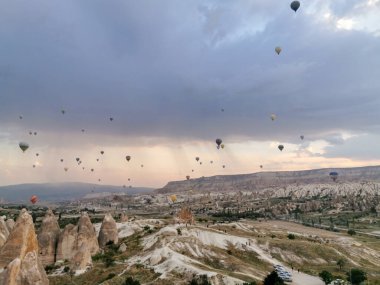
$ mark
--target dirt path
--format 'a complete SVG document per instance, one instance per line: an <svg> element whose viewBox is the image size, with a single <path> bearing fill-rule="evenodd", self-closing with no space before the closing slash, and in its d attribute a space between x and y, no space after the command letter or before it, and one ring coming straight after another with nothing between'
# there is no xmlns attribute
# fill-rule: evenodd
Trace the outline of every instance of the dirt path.
<svg viewBox="0 0 380 285"><path fill-rule="evenodd" d="M302 272L299 273L295 271L292 272L293 278L293 282L290 284L295 285L324 285L324 283L320 278L302 273Z"/></svg>

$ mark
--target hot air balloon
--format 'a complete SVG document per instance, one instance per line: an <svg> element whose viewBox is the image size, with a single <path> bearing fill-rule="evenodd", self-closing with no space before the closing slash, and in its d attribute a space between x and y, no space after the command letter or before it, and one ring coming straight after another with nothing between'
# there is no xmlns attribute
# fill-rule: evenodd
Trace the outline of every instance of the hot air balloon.
<svg viewBox="0 0 380 285"><path fill-rule="evenodd" d="M66 167L64 169L66 173L68 171L68 167Z"/></svg>
<svg viewBox="0 0 380 285"><path fill-rule="evenodd" d="M114 120L113 117L108 118L111 120L109 121L113 121Z"/></svg>
<svg viewBox="0 0 380 285"><path fill-rule="evenodd" d="M37 158L39 155L39 153L36 153Z"/></svg>
<svg viewBox="0 0 380 285"><path fill-rule="evenodd" d="M224 149L225 145L223 144L221 144L221 148Z"/></svg>
<svg viewBox="0 0 380 285"><path fill-rule="evenodd" d="M104 152L104 151L100 151L100 152L103 156Z"/></svg>
<svg viewBox="0 0 380 285"><path fill-rule="evenodd" d="M174 204L177 200L177 198L175 194L169 196L170 199Z"/></svg>
<svg viewBox="0 0 380 285"><path fill-rule="evenodd" d="M224 168L225 168L225 165L221 166Z"/></svg>
<svg viewBox="0 0 380 285"><path fill-rule="evenodd" d="M33 164L33 168L35 168L37 166Z"/></svg>
<svg viewBox="0 0 380 285"><path fill-rule="evenodd" d="M101 180L99 177L98 181L100 182Z"/></svg>
<svg viewBox="0 0 380 285"><path fill-rule="evenodd" d="M302 141L304 139L304 135L302 135L300 137Z"/></svg>
<svg viewBox="0 0 380 285"><path fill-rule="evenodd" d="M275 114L271 114L271 120L274 121L277 117Z"/></svg>
<svg viewBox="0 0 380 285"><path fill-rule="evenodd" d="M84 133L85 131L85 129L82 129L81 132Z"/></svg>
<svg viewBox="0 0 380 285"><path fill-rule="evenodd" d="M189 180L190 178L189 174L188 176L187 174L186 179Z"/></svg>
<svg viewBox="0 0 380 285"><path fill-rule="evenodd" d="M145 165L141 164L141 168L145 167L143 166Z"/></svg>
<svg viewBox="0 0 380 285"><path fill-rule="evenodd" d="M197 162L198 162L200 158L198 157L195 158Z"/></svg>
<svg viewBox="0 0 380 285"><path fill-rule="evenodd" d="M279 145L278 148L281 152L284 148L284 146L283 145Z"/></svg>
<svg viewBox="0 0 380 285"><path fill-rule="evenodd" d="M79 162L80 160L79 156L78 158L77 156L76 161Z"/></svg>
<svg viewBox="0 0 380 285"><path fill-rule="evenodd" d="M202 165L202 162L200 162L200 165Z"/></svg>
<svg viewBox="0 0 380 285"><path fill-rule="evenodd" d="M95 170L92 168L91 171L92 172Z"/></svg>
<svg viewBox="0 0 380 285"><path fill-rule="evenodd" d="M131 160L131 156L129 155L128 156L127 154L126 159L128 162Z"/></svg>
<svg viewBox="0 0 380 285"><path fill-rule="evenodd" d="M260 165L261 170L263 167L263 165Z"/></svg>
<svg viewBox="0 0 380 285"><path fill-rule="evenodd" d="M97 158L96 160L98 163L99 159L99 158Z"/></svg>
<svg viewBox="0 0 380 285"><path fill-rule="evenodd" d="M30 201L33 205L34 204L38 201L38 197L36 195L32 195L30 199Z"/></svg>
<svg viewBox="0 0 380 285"><path fill-rule="evenodd" d="M29 135L32 135L33 134L32 131L29 131Z"/></svg>
<svg viewBox="0 0 380 285"><path fill-rule="evenodd" d="M210 163L212 164L213 162L211 159Z"/></svg>
<svg viewBox="0 0 380 285"><path fill-rule="evenodd" d="M60 159L61 162L65 161L63 160L65 159Z"/></svg>
<svg viewBox="0 0 380 285"><path fill-rule="evenodd" d="M65 110L62 109L61 112L63 114L65 114Z"/></svg>
<svg viewBox="0 0 380 285"><path fill-rule="evenodd" d="M23 119L23 115L22 117L20 114L19 119Z"/></svg>
<svg viewBox="0 0 380 285"><path fill-rule="evenodd" d="M37 135L37 132L34 132L34 135Z"/></svg>
<svg viewBox="0 0 380 285"><path fill-rule="evenodd" d="M221 111L224 112L224 109L222 107Z"/></svg>
<svg viewBox="0 0 380 285"><path fill-rule="evenodd" d="M194 169L192 169L192 172L194 172Z"/></svg>
<svg viewBox="0 0 380 285"><path fill-rule="evenodd" d="M24 152L29 148L29 145L28 144L24 142L20 142L19 145L20 149Z"/></svg>
<svg viewBox="0 0 380 285"><path fill-rule="evenodd" d="M128 182L129 181L132 179L128 178Z"/></svg>
<svg viewBox="0 0 380 285"><path fill-rule="evenodd" d="M331 179L335 182L337 180L338 176L338 172L330 172L329 175Z"/></svg>
<svg viewBox="0 0 380 285"><path fill-rule="evenodd" d="M219 149L221 144L222 144L222 139L218 138L217 138L215 142L216 142L217 146L217 149Z"/></svg>
<svg viewBox="0 0 380 285"><path fill-rule="evenodd" d="M295 13L299 8L300 6L300 2L298 1L292 1L290 6L292 10L294 10Z"/></svg>
<svg viewBox="0 0 380 285"><path fill-rule="evenodd" d="M276 46L275 51L278 55L280 54L282 50L281 47L277 47Z"/></svg>

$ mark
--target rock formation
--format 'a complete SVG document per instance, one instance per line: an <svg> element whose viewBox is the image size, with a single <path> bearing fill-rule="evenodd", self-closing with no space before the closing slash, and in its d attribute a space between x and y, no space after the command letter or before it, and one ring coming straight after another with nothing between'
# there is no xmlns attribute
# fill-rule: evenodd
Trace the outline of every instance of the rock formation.
<svg viewBox="0 0 380 285"><path fill-rule="evenodd" d="M40 230L38 234L39 253L43 265L45 266L51 264L55 262L55 255L58 241L60 232L59 226L56 218L50 208L46 213L45 217L43 219Z"/></svg>
<svg viewBox="0 0 380 285"><path fill-rule="evenodd" d="M3 217L0 217L0 248L4 245L9 235L9 231L5 221Z"/></svg>
<svg viewBox="0 0 380 285"><path fill-rule="evenodd" d="M76 270L85 270L87 266L91 266L92 263L91 256L95 254L99 251L99 247L96 232L94 226L93 226L87 213L83 212L76 226L70 224L66 226L64 230L60 235L57 248L56 260L66 260L66 259L71 261L71 269Z"/></svg>
<svg viewBox="0 0 380 285"><path fill-rule="evenodd" d="M38 255L38 244L33 222L32 218L28 213L26 209L22 209L13 229L4 245L0 251L0 268L5 268L5 269L0 276L0 284L7 285L48 285L49 281L43 267Z"/></svg>
<svg viewBox="0 0 380 285"><path fill-rule="evenodd" d="M11 232L15 224L15 221L12 219L7 219L5 223L6 223L7 227L9 232Z"/></svg>
<svg viewBox="0 0 380 285"><path fill-rule="evenodd" d="M128 222L128 217L123 211L120 215L120 220L121 224L123 222Z"/></svg>
<svg viewBox="0 0 380 285"><path fill-rule="evenodd" d="M104 218L101 226L98 239L99 245L100 247L104 247L107 243L107 242L111 241L115 244L119 243L118 242L118 229L117 231L116 223L111 214L107 213Z"/></svg>

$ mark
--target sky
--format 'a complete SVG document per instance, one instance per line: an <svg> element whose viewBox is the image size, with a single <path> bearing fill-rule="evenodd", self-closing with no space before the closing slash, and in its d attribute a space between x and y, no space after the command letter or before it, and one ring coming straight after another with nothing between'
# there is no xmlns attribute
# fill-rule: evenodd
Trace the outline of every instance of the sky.
<svg viewBox="0 0 380 285"><path fill-rule="evenodd" d="M28 183L75 181L119 185L162 187L169 181L204 176L272 171L380 165L380 95L380 0L303 0L297 14L290 9L290 1L252 0L221 1L217 0L142 0L136 1L114 0L110 1L90 0L0 0L0 185ZM24 154L17 145L25 141L30 147ZM222 138L225 148L217 150L215 138ZM277 46L283 49L278 56L274 50ZM285 147L281 153L278 148L279 143ZM131 155L131 161L126 162L125 155ZM276 120L271 121L271 114L276 114ZM77 156L82 162L80 166L76 161ZM197 155L202 163L196 162Z"/></svg>

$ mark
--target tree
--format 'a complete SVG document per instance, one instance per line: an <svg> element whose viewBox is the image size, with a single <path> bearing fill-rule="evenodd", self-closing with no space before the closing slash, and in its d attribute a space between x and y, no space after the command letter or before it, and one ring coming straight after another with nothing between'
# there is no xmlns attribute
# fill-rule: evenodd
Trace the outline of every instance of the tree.
<svg viewBox="0 0 380 285"><path fill-rule="evenodd" d="M365 272L359 269L355 268L348 272L347 271L348 281L349 281L354 285L358 285L362 282L368 279Z"/></svg>
<svg viewBox="0 0 380 285"><path fill-rule="evenodd" d="M264 280L264 285L283 285L285 284L283 280L279 277L276 271L272 271Z"/></svg>
<svg viewBox="0 0 380 285"><path fill-rule="evenodd" d="M342 258L340 258L337 262L338 267L339 265L340 270L342 270L342 269L346 263L346 260Z"/></svg>
<svg viewBox="0 0 380 285"><path fill-rule="evenodd" d="M323 281L326 285L332 282L333 280L333 275L328 271L325 270L321 272L320 271L319 276Z"/></svg>
<svg viewBox="0 0 380 285"><path fill-rule="evenodd" d="M356 234L356 231L352 229L349 229L347 232L348 234L352 236Z"/></svg>

